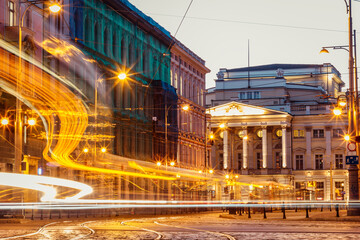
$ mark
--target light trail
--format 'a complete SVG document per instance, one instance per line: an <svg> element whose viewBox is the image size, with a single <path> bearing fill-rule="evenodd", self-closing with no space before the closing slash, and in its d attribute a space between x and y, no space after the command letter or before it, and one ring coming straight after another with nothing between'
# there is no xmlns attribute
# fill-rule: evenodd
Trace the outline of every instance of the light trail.
<svg viewBox="0 0 360 240"><path fill-rule="evenodd" d="M23 64L30 62L34 67L31 72L28 68L24 68L23 77L18 82L16 76L17 70L15 64L11 64L5 56L12 52L11 58L17 59L18 49L3 40L0 40L0 86L7 90L11 94L17 97L32 109L38 113L43 122L46 129L48 129L46 136L47 140L46 146L43 152L44 159L50 162L73 169L111 174L131 176L146 178L166 180L176 180L175 177L141 173L96 167L84 165L76 162L71 157L71 153L76 149L83 137L88 125L88 108L85 104L71 89L74 89L81 93L71 82L58 76L53 72L26 56L23 57ZM59 131L55 134L55 128L58 120L59 124ZM22 92L16 92L17 83ZM28 94L35 92L37 95ZM29 80L24 82L23 78Z"/></svg>
<svg viewBox="0 0 360 240"><path fill-rule="evenodd" d="M317 202L309 201L287 201L289 202L275 201L247 202L233 201L224 202L220 201L167 201L125 200L83 200L69 202L67 200L48 203L45 202L41 203L0 203L0 209L33 209L56 210L75 210L98 209L134 208L206 208L210 207L219 208L254 208L252 207L261 208L268 208L272 207L279 208L285 207L286 208L299 208L316 207L337 206L335 205L360 208L360 201L353 201L349 202L343 201L329 202L321 201L323 202L315 201Z"/></svg>
<svg viewBox="0 0 360 240"><path fill-rule="evenodd" d="M69 201L78 199L87 195L93 192L93 188L88 185L78 182L64 179L42 176L23 174L6 173L0 172L0 184L2 185L27 189L30 189L42 192L43 196L41 197L41 201L56 201L57 190L53 187L49 185L54 185L76 189L80 192L75 195L67 198Z"/></svg>

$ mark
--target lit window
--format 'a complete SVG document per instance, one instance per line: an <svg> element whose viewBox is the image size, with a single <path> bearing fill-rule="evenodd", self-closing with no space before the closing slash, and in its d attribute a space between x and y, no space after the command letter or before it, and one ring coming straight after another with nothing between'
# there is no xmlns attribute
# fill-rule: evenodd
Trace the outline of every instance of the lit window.
<svg viewBox="0 0 360 240"><path fill-rule="evenodd" d="M15 5L13 1L9 1L8 3L9 13L9 26L15 26Z"/></svg>
<svg viewBox="0 0 360 240"><path fill-rule="evenodd" d="M294 130L294 138L304 138L304 130Z"/></svg>

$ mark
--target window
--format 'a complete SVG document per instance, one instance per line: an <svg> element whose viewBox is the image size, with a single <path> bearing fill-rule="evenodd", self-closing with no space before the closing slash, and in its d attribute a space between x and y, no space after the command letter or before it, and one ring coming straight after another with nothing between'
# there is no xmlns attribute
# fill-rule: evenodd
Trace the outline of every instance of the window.
<svg viewBox="0 0 360 240"><path fill-rule="evenodd" d="M343 132L342 129L333 129L333 137L336 138L341 138L343 136Z"/></svg>
<svg viewBox="0 0 360 240"><path fill-rule="evenodd" d="M253 99L253 93L251 92L247 92L247 99Z"/></svg>
<svg viewBox="0 0 360 240"><path fill-rule="evenodd" d="M260 138L264 137L263 136L263 134L262 129L258 129L260 130L257 130L256 135Z"/></svg>
<svg viewBox="0 0 360 240"><path fill-rule="evenodd" d="M223 153L220 153L219 156L219 169L222 170L224 166L223 165Z"/></svg>
<svg viewBox="0 0 360 240"><path fill-rule="evenodd" d="M315 196L316 200L324 200L324 182L316 182Z"/></svg>
<svg viewBox="0 0 360 240"><path fill-rule="evenodd" d="M341 154L335 154L335 168L338 169L342 169L343 167L343 155Z"/></svg>
<svg viewBox="0 0 360 240"><path fill-rule="evenodd" d="M239 99L243 99L241 100L246 99L246 93L244 92L240 92L239 95Z"/></svg>
<svg viewBox="0 0 360 240"><path fill-rule="evenodd" d="M241 170L242 166L242 153L238 153L238 170Z"/></svg>
<svg viewBox="0 0 360 240"><path fill-rule="evenodd" d="M320 170L324 169L323 168L323 155L321 154L316 154L315 157L315 165L316 163L315 169Z"/></svg>
<svg viewBox="0 0 360 240"><path fill-rule="evenodd" d="M13 1L9 1L8 3L9 13L9 26L15 26L15 5Z"/></svg>
<svg viewBox="0 0 360 240"><path fill-rule="evenodd" d="M296 162L296 170L303 170L304 155L297 155L295 156Z"/></svg>
<svg viewBox="0 0 360 240"><path fill-rule="evenodd" d="M304 130L294 130L294 138L304 138L305 134L304 136Z"/></svg>
<svg viewBox="0 0 360 240"><path fill-rule="evenodd" d="M282 129L277 129L275 133L277 137L282 137Z"/></svg>
<svg viewBox="0 0 360 240"><path fill-rule="evenodd" d="M322 129L314 129L313 132L313 138L324 138L324 130Z"/></svg>
<svg viewBox="0 0 360 240"><path fill-rule="evenodd" d="M258 151L256 155L257 163L257 169L261 169L262 167L262 159L260 151L259 153Z"/></svg>
<svg viewBox="0 0 360 240"><path fill-rule="evenodd" d="M282 167L282 153L280 152L276 152L275 155L275 167L278 169Z"/></svg>
<svg viewBox="0 0 360 240"><path fill-rule="evenodd" d="M260 92L256 91L254 93L254 99L260 99L261 97Z"/></svg>
<svg viewBox="0 0 360 240"><path fill-rule="evenodd" d="M336 198L334 199L339 200L344 200L344 193L345 195L344 186L344 182L335 182L335 196Z"/></svg>

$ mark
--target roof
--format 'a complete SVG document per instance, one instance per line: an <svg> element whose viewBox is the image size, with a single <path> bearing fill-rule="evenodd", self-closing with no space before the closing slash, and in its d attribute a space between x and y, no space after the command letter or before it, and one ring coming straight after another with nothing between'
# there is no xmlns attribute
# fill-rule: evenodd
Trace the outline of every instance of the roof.
<svg viewBox="0 0 360 240"><path fill-rule="evenodd" d="M124 9L124 8L129 10L131 11L121 11L120 13L138 25L140 25L139 27L145 28L145 29L150 31L156 36L161 39L166 40L167 40L167 44L171 44L172 40L172 38L169 31L168 31L150 17L145 14L127 0L104 0L105 3L112 7L116 10ZM146 24L142 24L141 21L137 21L140 19L141 20Z"/></svg>
<svg viewBox="0 0 360 240"><path fill-rule="evenodd" d="M227 69L227 72L244 72L251 71L270 70L276 70L280 68L283 69L295 69L308 68L319 67L323 67L323 65L321 64L269 64L267 65L262 65L250 67L238 68L231 69Z"/></svg>

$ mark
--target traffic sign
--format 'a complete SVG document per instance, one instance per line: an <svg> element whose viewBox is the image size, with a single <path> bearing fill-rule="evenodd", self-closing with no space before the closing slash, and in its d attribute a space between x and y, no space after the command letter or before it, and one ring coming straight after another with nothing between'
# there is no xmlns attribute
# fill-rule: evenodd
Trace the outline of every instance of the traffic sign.
<svg viewBox="0 0 360 240"><path fill-rule="evenodd" d="M355 165L359 164L359 156L346 156L346 164L349 165Z"/></svg>

